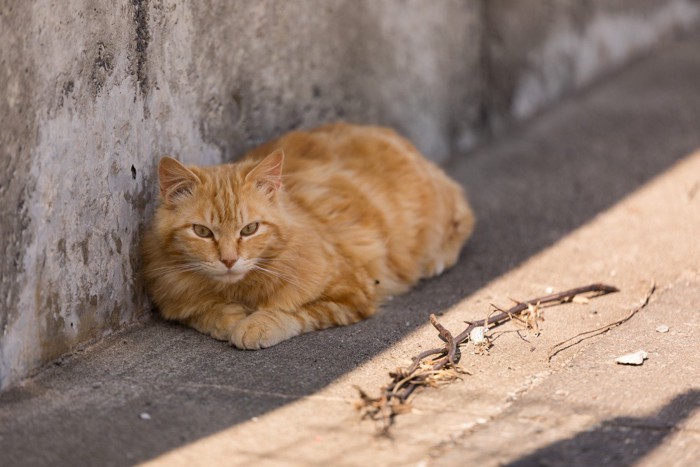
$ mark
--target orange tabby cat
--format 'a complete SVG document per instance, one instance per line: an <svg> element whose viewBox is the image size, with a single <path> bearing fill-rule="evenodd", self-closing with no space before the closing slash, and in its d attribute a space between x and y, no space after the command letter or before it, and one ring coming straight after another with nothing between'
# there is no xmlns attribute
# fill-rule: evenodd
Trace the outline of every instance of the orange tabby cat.
<svg viewBox="0 0 700 467"><path fill-rule="evenodd" d="M165 156L159 166L161 200L152 227L144 239L145 273L150 293L164 318L177 320L217 339L228 341L240 349L266 348L303 332L356 322L373 315L382 299L404 291L423 277L435 276L455 263L463 244L472 232L474 219L460 187L418 152L414 146L391 130L376 127L334 124L306 132L296 131L253 150L240 162L210 167L187 167Z"/></svg>

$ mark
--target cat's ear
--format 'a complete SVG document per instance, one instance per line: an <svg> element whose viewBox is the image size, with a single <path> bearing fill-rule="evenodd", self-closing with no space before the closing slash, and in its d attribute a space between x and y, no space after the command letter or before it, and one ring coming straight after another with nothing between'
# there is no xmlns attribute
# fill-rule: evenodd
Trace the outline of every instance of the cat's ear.
<svg viewBox="0 0 700 467"><path fill-rule="evenodd" d="M159 163L159 180L162 199L167 203L172 203L176 201L179 196L190 194L195 186L200 180L193 172L176 160L167 156L162 158Z"/></svg>
<svg viewBox="0 0 700 467"><path fill-rule="evenodd" d="M284 157L284 153L282 149L277 149L266 157L250 172L246 175L245 180L254 182L259 189L269 196L276 194L282 183L282 172Z"/></svg>

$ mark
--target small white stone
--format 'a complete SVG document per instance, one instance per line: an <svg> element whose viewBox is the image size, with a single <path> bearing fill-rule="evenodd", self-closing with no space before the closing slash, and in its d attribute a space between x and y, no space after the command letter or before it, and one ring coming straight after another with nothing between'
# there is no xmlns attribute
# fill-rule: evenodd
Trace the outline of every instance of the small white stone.
<svg viewBox="0 0 700 467"><path fill-rule="evenodd" d="M629 365L643 365L644 360L648 359L648 355L644 350L639 350L639 351L621 356L616 359L616 363L620 364Z"/></svg>
<svg viewBox="0 0 700 467"><path fill-rule="evenodd" d="M656 328L656 332L662 333L666 333L669 331L669 327L666 325L660 325Z"/></svg>
<svg viewBox="0 0 700 467"><path fill-rule="evenodd" d="M143 420L150 420L151 418L150 414L146 412L144 412L139 414L139 418Z"/></svg>
<svg viewBox="0 0 700 467"><path fill-rule="evenodd" d="M471 342L475 345L479 345L483 343L484 343L485 339L484 333L485 329L484 327L480 326L472 329L470 332L469 338Z"/></svg>
<svg viewBox="0 0 700 467"><path fill-rule="evenodd" d="M554 292L554 288L550 286L548 287L546 287L545 292L548 294L552 294Z"/></svg>

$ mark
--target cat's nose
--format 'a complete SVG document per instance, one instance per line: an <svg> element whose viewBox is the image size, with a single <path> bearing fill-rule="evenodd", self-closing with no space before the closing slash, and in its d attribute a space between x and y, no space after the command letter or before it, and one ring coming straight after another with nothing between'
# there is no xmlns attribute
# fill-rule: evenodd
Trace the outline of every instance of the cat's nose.
<svg viewBox="0 0 700 467"><path fill-rule="evenodd" d="M229 269L231 269L234 264L236 263L237 259L221 259L221 262Z"/></svg>

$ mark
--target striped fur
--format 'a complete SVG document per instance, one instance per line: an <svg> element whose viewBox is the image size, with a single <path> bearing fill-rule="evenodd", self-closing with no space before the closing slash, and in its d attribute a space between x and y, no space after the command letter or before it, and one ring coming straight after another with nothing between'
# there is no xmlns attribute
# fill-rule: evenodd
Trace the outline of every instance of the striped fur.
<svg viewBox="0 0 700 467"><path fill-rule="evenodd" d="M145 276L151 296L164 317L185 323L217 339L229 341L238 348L255 349L271 346L303 332L356 322L372 315L384 298L406 291L421 278L437 275L456 262L461 247L472 232L474 219L460 187L418 152L414 146L391 130L376 127L334 124L306 132L293 132L253 150L238 163L207 167L185 167L173 159L164 158L159 165L161 200L151 228L144 239ZM205 227L213 236L201 238L193 228L194 224ZM251 236L240 233L246 225L257 229Z"/></svg>

